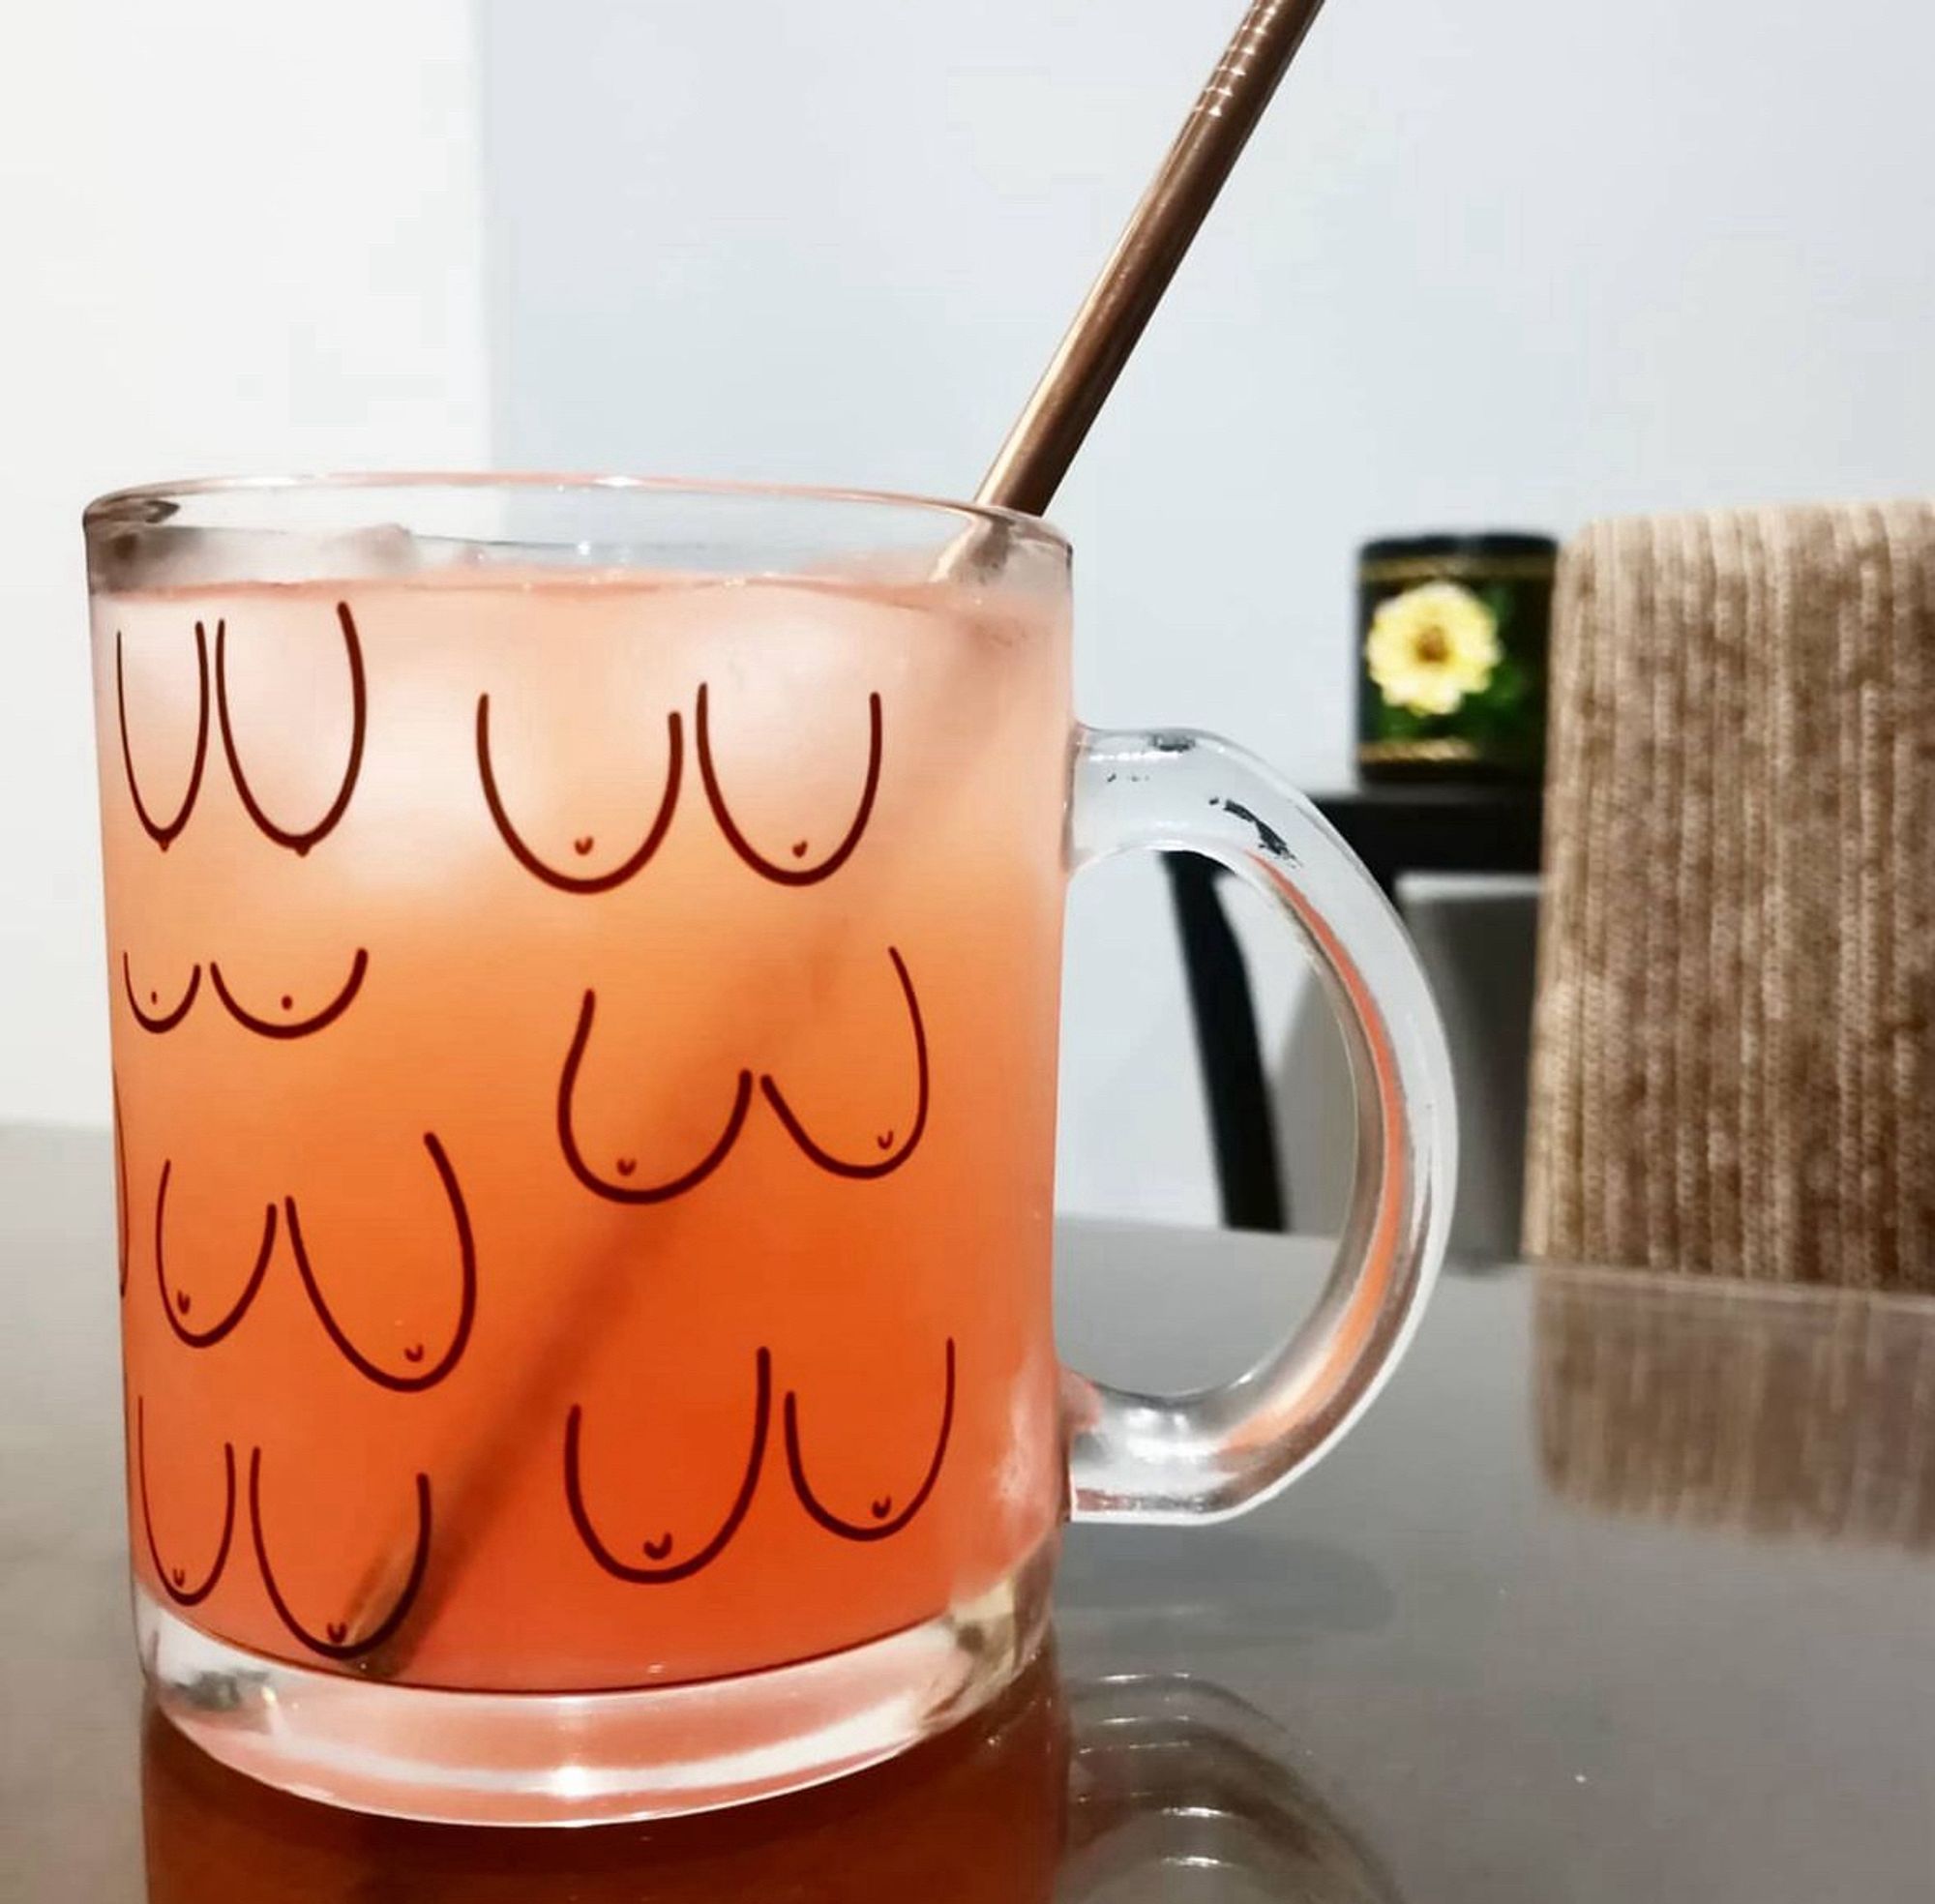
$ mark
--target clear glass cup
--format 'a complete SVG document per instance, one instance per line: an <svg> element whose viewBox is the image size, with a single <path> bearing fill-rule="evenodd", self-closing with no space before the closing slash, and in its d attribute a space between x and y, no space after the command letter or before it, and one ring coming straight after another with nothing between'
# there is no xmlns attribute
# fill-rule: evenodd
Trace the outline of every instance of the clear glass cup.
<svg viewBox="0 0 1935 1904"><path fill-rule="evenodd" d="M1070 716L1068 548L1033 519L908 498L613 480L432 476L194 484L119 492L87 511L112 1002L132 1540L140 1653L162 1710L217 1757L285 1788L376 1811L479 1822L575 1822L687 1811L791 1789L881 1759L987 1703L1037 1651L1062 1519L1206 1522L1265 1499L1334 1443L1395 1363L1444 1249L1452 1172L1451 1092L1441 1026L1404 933L1365 874L1313 811L1253 759L1206 735L1081 730ZM1061 907L1067 874L1113 851L1176 848L1209 854L1266 896L1312 954L1345 1026L1360 1101L1355 1191L1333 1274L1317 1307L1227 1386L1177 1398L1120 1393L1057 1367L1051 1318L1052 1174Z"/></svg>

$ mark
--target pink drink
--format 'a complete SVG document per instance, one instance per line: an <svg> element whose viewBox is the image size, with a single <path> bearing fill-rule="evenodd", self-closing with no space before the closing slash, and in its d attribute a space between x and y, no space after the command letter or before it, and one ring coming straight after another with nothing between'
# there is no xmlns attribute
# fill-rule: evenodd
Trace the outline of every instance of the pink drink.
<svg viewBox="0 0 1935 1904"><path fill-rule="evenodd" d="M1062 600L1017 590L470 568L394 580L211 586L99 596L95 621L121 1146L134 1552L141 1581L185 1620L252 1651L426 1685L562 1690L689 1681L810 1657L912 1625L1006 1579L1052 1535L1062 1486L1048 1290L1067 695Z"/></svg>

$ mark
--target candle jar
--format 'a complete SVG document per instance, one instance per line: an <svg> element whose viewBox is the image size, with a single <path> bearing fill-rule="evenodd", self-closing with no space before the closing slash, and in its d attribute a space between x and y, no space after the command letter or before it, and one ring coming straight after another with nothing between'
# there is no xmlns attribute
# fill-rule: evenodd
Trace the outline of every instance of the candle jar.
<svg viewBox="0 0 1935 1904"><path fill-rule="evenodd" d="M1358 768L1365 781L1537 780L1543 771L1547 643L1557 543L1539 534L1487 532L1382 539L1362 546L1357 564Z"/></svg>

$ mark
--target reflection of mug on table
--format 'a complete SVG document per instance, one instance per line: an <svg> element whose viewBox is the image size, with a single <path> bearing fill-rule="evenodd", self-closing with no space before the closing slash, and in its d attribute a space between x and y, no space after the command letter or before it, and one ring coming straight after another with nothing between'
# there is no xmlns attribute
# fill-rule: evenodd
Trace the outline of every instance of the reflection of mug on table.
<svg viewBox="0 0 1935 1904"><path fill-rule="evenodd" d="M865 1775L745 1813L576 1832L517 1834L349 1816L246 1781L195 1752L158 1715L150 1716L143 1751L144 1832L150 1904L352 1904L382 1893L429 1904L676 1904L676 1900L876 1904L917 1894L938 1904L1041 1904L1088 1898L1177 1900L1195 1884L1248 1880L1258 1894L1295 1896L1320 1904L1391 1904L1397 1893L1357 1840L1288 1765L1292 1743L1263 1715L1215 1686L1180 1678L1141 1678L1061 1687L1046 1656L974 1720Z"/></svg>
<svg viewBox="0 0 1935 1904"><path fill-rule="evenodd" d="M1059 1897L1180 1904L1199 1887L1217 1897L1232 1875L1245 1881L1244 1894L1310 1900L1310 1904L1396 1904L1399 1892L1369 1850L1287 1763L1293 1743L1265 1714L1218 1685L1190 1676L1128 1676L1069 1687L1067 1698L1075 1747Z"/></svg>
<svg viewBox="0 0 1935 1904"><path fill-rule="evenodd" d="M89 512L114 1042L133 1531L141 1646L164 1710L220 1756L268 1778L378 1810L490 1820L633 1816L753 1797L868 1763L986 1702L1034 1651L1060 1513L1180 1520L1235 1511L1289 1479L1342 1433L1400 1349L1443 1243L1448 1105L1442 1039L1408 945L1358 869L1309 811L1231 749L1188 735L1076 735L1071 780L1066 547L1039 522L946 506L814 494L483 481L195 488L112 498ZM1064 1383L1053 1352L1049 1276L1059 923L1070 844L1076 857L1179 842L1225 859L1305 937L1341 1005L1364 1102L1356 1207L1331 1290L1309 1323L1241 1385L1179 1403Z"/></svg>

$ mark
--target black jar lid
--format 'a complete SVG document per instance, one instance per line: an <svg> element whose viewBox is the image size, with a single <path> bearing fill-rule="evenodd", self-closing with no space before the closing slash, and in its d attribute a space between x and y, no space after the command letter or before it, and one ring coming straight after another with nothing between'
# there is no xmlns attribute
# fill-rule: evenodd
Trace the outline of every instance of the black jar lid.
<svg viewBox="0 0 1935 1904"><path fill-rule="evenodd" d="M1539 533L1517 531L1430 533L1377 539L1363 544L1358 552L1359 564L1425 558L1556 557L1560 546L1554 538Z"/></svg>
<svg viewBox="0 0 1935 1904"><path fill-rule="evenodd" d="M1442 579L1480 582L1550 583L1555 572L1560 545L1550 536L1519 531L1488 531L1482 532L1423 534L1377 539L1361 546L1356 561L1359 586L1372 591Z"/></svg>

